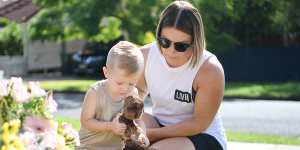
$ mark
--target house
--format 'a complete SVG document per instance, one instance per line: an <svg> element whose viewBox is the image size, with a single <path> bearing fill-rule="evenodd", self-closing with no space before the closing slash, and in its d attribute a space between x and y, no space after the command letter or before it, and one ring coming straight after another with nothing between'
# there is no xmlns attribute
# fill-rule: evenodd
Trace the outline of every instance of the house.
<svg viewBox="0 0 300 150"><path fill-rule="evenodd" d="M46 41L45 42L37 41L31 41L28 35L27 28L27 24L31 21L29 20L39 12L39 8L32 3L32 0L0 0L0 17L8 18L8 19L16 22L21 25L22 33L23 48L24 53L23 56L15 56L11 57L7 56L0 56L0 70L4 70L5 76L11 76L15 75L17 76L24 75L32 71L41 70L58 69L62 66L61 59L61 45L58 43ZM74 41L66 43L67 53L71 53L80 49L84 45L85 41Z"/></svg>
<svg viewBox="0 0 300 150"><path fill-rule="evenodd" d="M0 0L0 17L9 18L7 19L12 20L20 23L25 22L26 22L38 12L38 7L33 4L31 0Z"/></svg>
<svg viewBox="0 0 300 150"><path fill-rule="evenodd" d="M0 0L0 17L6 18L21 24L22 32L23 33L22 38L24 46L24 56L15 56L11 57L7 56L0 56L0 70L3 70L4 72L7 76L16 75L22 75L26 74L27 70L27 51L26 53L29 43L29 39L26 33L27 33L27 23L31 17L32 18L38 11L38 7L33 4L31 0Z"/></svg>

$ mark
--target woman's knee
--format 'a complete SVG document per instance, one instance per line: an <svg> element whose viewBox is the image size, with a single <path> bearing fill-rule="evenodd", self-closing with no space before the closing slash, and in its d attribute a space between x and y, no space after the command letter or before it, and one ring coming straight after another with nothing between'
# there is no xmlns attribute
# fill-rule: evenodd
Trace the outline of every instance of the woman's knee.
<svg viewBox="0 0 300 150"><path fill-rule="evenodd" d="M183 137L175 137L173 138L169 138L161 140L156 142L151 145L151 148L154 148L158 150L164 150L168 149L177 150L195 150L193 143L187 138Z"/></svg>

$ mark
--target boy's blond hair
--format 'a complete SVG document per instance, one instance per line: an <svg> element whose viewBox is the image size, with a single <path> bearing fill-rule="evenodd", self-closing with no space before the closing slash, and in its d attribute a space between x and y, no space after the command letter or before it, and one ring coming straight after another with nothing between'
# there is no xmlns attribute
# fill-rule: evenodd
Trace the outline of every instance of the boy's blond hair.
<svg viewBox="0 0 300 150"><path fill-rule="evenodd" d="M126 41L120 41L110 49L110 50L107 57L106 66L109 69L120 69L126 72L127 75L133 74L138 72L139 71L143 70L144 64L144 60L143 55L139 48L134 44L130 42Z"/></svg>

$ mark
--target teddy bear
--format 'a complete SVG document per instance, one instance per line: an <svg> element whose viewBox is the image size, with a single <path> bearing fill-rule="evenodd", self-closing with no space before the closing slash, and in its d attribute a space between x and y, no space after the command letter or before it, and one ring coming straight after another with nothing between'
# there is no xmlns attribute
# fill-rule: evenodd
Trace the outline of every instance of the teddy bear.
<svg viewBox="0 0 300 150"><path fill-rule="evenodd" d="M148 145L149 145L149 141L145 134L143 132L141 128L136 124L134 120L140 118L143 112L144 106L143 102L140 98L131 96L129 96L125 98L124 105L121 116L119 118L119 122L125 124L127 128L126 129L123 138L122 136L123 144L123 150L154 150L153 148L149 148ZM145 142L141 142L137 139L141 136L143 136Z"/></svg>

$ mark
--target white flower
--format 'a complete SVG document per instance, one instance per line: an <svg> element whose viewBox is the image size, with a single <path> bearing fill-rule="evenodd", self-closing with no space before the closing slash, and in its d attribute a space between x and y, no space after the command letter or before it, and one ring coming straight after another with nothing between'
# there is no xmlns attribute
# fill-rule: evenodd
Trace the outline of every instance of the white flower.
<svg viewBox="0 0 300 150"><path fill-rule="evenodd" d="M27 90L27 87L23 85L22 78L14 77L12 77L10 81L10 83L12 86L12 96L16 102L17 101L19 103L23 103L28 101L30 97L28 96L30 96Z"/></svg>
<svg viewBox="0 0 300 150"><path fill-rule="evenodd" d="M39 82L29 82L28 87L29 88L31 97L39 97L44 96L46 95L46 91L40 87L40 86Z"/></svg>
<svg viewBox="0 0 300 150"><path fill-rule="evenodd" d="M9 94L8 85L9 82L6 80L0 80L0 99L1 101L2 97L7 96Z"/></svg>
<svg viewBox="0 0 300 150"><path fill-rule="evenodd" d="M20 138L27 149L34 150L38 150L38 146L37 141L38 139L34 132L24 132L24 133L20 135Z"/></svg>
<svg viewBox="0 0 300 150"><path fill-rule="evenodd" d="M45 105L46 109L50 111L49 112L53 113L57 111L57 104L55 100L53 98L53 93L51 92L50 91L47 95Z"/></svg>
<svg viewBox="0 0 300 150"><path fill-rule="evenodd" d="M10 82L10 86L18 86L16 87L21 86L23 85L23 81L21 77L11 77Z"/></svg>

